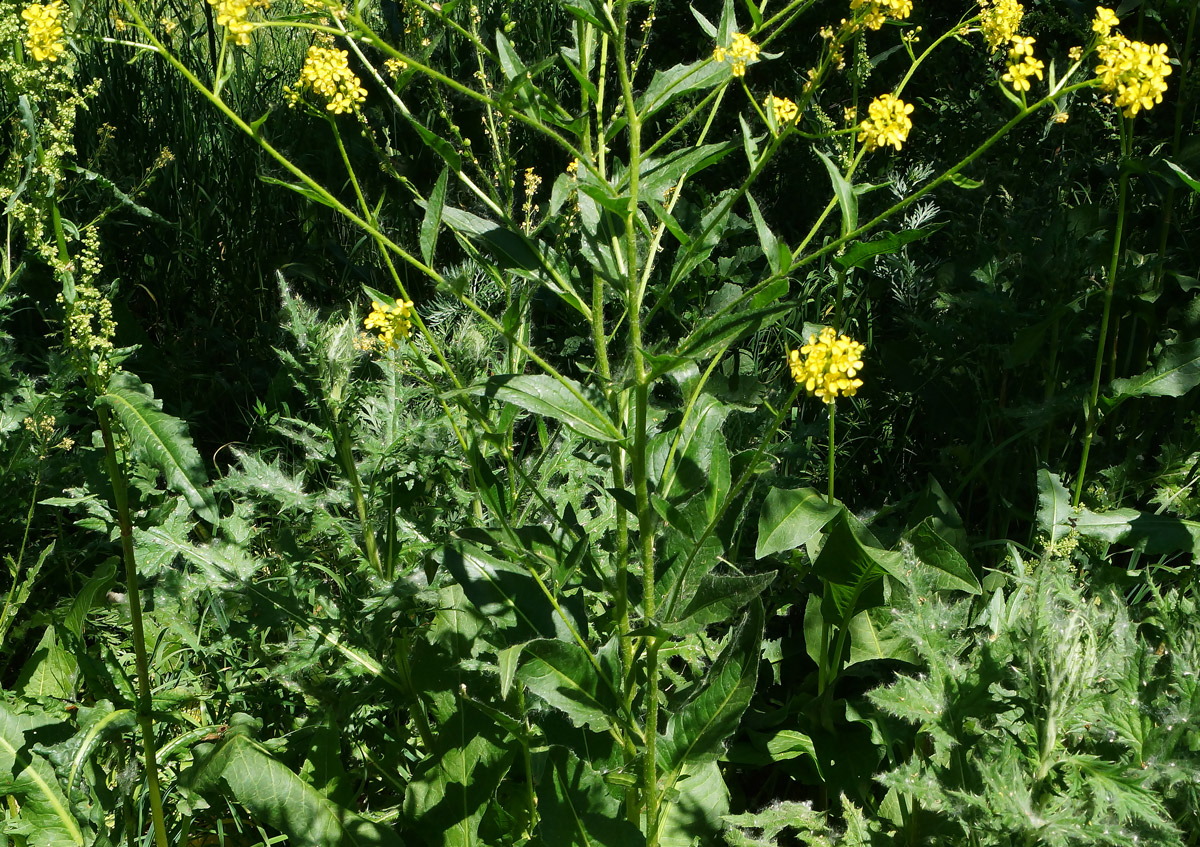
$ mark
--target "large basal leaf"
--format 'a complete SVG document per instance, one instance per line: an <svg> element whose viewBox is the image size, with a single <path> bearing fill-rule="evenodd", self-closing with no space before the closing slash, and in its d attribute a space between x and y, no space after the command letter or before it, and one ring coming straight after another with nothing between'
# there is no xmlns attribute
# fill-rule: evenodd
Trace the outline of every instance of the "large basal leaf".
<svg viewBox="0 0 1200 847"><path fill-rule="evenodd" d="M162 473L169 488L183 496L201 518L213 524L219 522L219 512L211 492L207 487L207 479L202 460L193 445L185 423L161 411L162 403L153 396L152 390L133 374L118 370L111 378L105 394L97 398L97 402L111 409L127 432L135 455L156 468Z"/></svg>
<svg viewBox="0 0 1200 847"><path fill-rule="evenodd" d="M557 379L547 375L498 375L469 388L471 393L495 398L510 403L528 411L558 420L584 437L607 442L621 440L621 433L610 420L599 412L594 403L585 400L585 390L576 382L567 378Z"/></svg>
<svg viewBox="0 0 1200 847"><path fill-rule="evenodd" d="M621 802L615 797L589 763L582 760L572 751L558 746L552 748L537 788L540 844L544 847L638 847L645 844L645 838L638 828L623 817Z"/></svg>
<svg viewBox="0 0 1200 847"><path fill-rule="evenodd" d="M1115 400L1147 396L1181 396L1200 384L1200 338L1189 341L1176 343L1169 346L1162 357L1151 370L1131 379L1113 380L1112 387Z"/></svg>
<svg viewBox="0 0 1200 847"><path fill-rule="evenodd" d="M830 504L826 498L811 488L789 489L772 488L765 499L760 515L758 527L758 540L755 551L756 559L775 553L795 549L804 545L833 519L841 510L840 504Z"/></svg>
<svg viewBox="0 0 1200 847"><path fill-rule="evenodd" d="M856 615L866 609L882 605L884 599L882 581L885 574L903 575L904 563L901 554L867 545L856 535L845 512L840 510L832 521L828 536L812 568L825 585L825 602L822 608L822 615L839 625L845 625Z"/></svg>
<svg viewBox="0 0 1200 847"><path fill-rule="evenodd" d="M333 803L242 731L235 729L180 777L182 783L199 794L220 794L246 808L255 822L268 825L287 835L292 847L401 847L402 842L391 828L378 825Z"/></svg>
<svg viewBox="0 0 1200 847"><path fill-rule="evenodd" d="M1200 522L1178 518L1171 515L1147 513L1127 508L1096 513L1086 509L1071 519L1081 535L1102 539L1107 542L1125 544L1153 556L1177 553L1190 553L1195 560L1200 560Z"/></svg>
<svg viewBox="0 0 1200 847"><path fill-rule="evenodd" d="M521 657L522 663L516 675L526 686L552 706L565 712L575 726L588 726L600 733L620 726L618 699L613 681L603 677L584 650L578 643L539 638L526 644Z"/></svg>
<svg viewBox="0 0 1200 847"><path fill-rule="evenodd" d="M693 697L670 716L665 735L660 738L657 748L659 763L666 774L663 782L669 789L678 778L684 766L714 760L719 753L723 743L736 729L756 687L764 618L763 604L756 597L751 603L745 616L729 636L725 646Z"/></svg>
<svg viewBox="0 0 1200 847"><path fill-rule="evenodd" d="M407 787L404 804L405 817L412 823L411 831L432 847L486 847L479 837L479 827L511 762L511 752L499 745L494 720L472 710L451 715L444 724L429 758L417 769Z"/></svg>
<svg viewBox="0 0 1200 847"><path fill-rule="evenodd" d="M668 429L653 436L648 447L648 471L652 478L663 480L656 493L669 500L682 491L692 491L706 487L712 480L712 463L715 441L723 440L720 430L731 409L710 394L703 394L697 399L685 421L678 427ZM666 466L668 456L671 460L671 467Z"/></svg>
<svg viewBox="0 0 1200 847"><path fill-rule="evenodd" d="M493 557L470 545L462 545L461 549L445 547L441 561L457 582L472 605L500 631L509 645L540 637L572 641L571 628L581 635L586 634L586 619L570 604L559 601L559 613L530 573L522 566Z"/></svg>
<svg viewBox="0 0 1200 847"><path fill-rule="evenodd" d="M92 842L92 835L83 831L80 823L71 812L51 764L40 754L33 751L41 733L62 724L45 716L16 713L8 703L0 702L0 794L14 797L20 807L20 822L28 825L25 843L30 847L81 847Z"/></svg>
<svg viewBox="0 0 1200 847"><path fill-rule="evenodd" d="M981 594L980 585L970 566L954 546L935 531L933 520L928 518L906 533L906 537L924 568L923 582L934 590L960 590L972 594Z"/></svg>

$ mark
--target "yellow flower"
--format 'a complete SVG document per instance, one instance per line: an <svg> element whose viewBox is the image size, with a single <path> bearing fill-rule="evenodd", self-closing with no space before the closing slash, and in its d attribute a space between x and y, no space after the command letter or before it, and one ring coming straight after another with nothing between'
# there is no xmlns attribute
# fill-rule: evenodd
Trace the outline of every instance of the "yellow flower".
<svg viewBox="0 0 1200 847"><path fill-rule="evenodd" d="M1104 7L1097 7L1096 14L1092 24L1092 30L1102 38L1107 38L1110 34L1113 27L1119 25L1120 21L1112 10Z"/></svg>
<svg viewBox="0 0 1200 847"><path fill-rule="evenodd" d="M359 78L349 70L347 51L314 45L309 47L301 74L299 84L310 88L327 101L326 109L336 114L341 114L352 110L365 101L367 93L361 85Z"/></svg>
<svg viewBox="0 0 1200 847"><path fill-rule="evenodd" d="M254 28L256 24L247 19L251 8L265 8L269 6L269 0L208 0L209 4L215 7L217 11L217 23L227 29L227 37L234 41L237 45L245 46L249 45L249 34Z"/></svg>
<svg viewBox="0 0 1200 847"><path fill-rule="evenodd" d="M37 62L56 61L65 48L62 42L63 28L59 20L63 9L62 0L55 0L46 4L30 4L21 13L28 30L24 43L32 56Z"/></svg>
<svg viewBox="0 0 1200 847"><path fill-rule="evenodd" d="M989 46L990 51L994 53L1001 45L1010 41L1017 32L1024 13L1024 7L1015 0L979 0L980 6L981 29Z"/></svg>
<svg viewBox="0 0 1200 847"><path fill-rule="evenodd" d="M769 94L764 104L767 109L773 110L776 125L781 128L796 120L798 112L798 107L793 101L787 98L780 98Z"/></svg>
<svg viewBox="0 0 1200 847"><path fill-rule="evenodd" d="M1100 80L1100 87L1107 92L1116 94L1115 105L1123 109L1125 117L1134 117L1140 110L1149 109L1161 101L1167 88L1166 79L1172 72L1165 44L1152 45L1127 39L1119 33L1103 40L1096 49L1102 63L1094 69Z"/></svg>
<svg viewBox="0 0 1200 847"><path fill-rule="evenodd" d="M866 347L844 335L837 335L833 329L827 327L817 336L810 336L808 344L789 352L788 360L790 371L797 384L802 385L809 394L817 397L826 403L833 403L838 396L854 396L864 382L856 377L863 367L862 355Z"/></svg>
<svg viewBox="0 0 1200 847"><path fill-rule="evenodd" d="M854 12L864 8L863 21L867 27L873 30L878 30L887 19L907 19L910 15L913 7L912 0L851 0L851 8Z"/></svg>
<svg viewBox="0 0 1200 847"><path fill-rule="evenodd" d="M1010 40L1008 71L1001 77L1005 82L1009 82L1015 91L1029 91L1031 86L1029 81L1030 77L1035 77L1039 80L1043 79L1044 63L1034 57L1033 50L1034 38L1014 36Z"/></svg>
<svg viewBox="0 0 1200 847"><path fill-rule="evenodd" d="M379 334L379 341L385 350L398 347L397 337L407 338L411 331L411 320L413 313L413 301L398 301L391 306L373 300L373 309L364 321L364 326L369 330L377 330Z"/></svg>
<svg viewBox="0 0 1200 847"><path fill-rule="evenodd" d="M747 64L758 60L760 49L748 36L741 33L734 33L728 48L718 46L714 49L713 60L719 62L730 61L732 74L737 77L743 77Z"/></svg>
<svg viewBox="0 0 1200 847"><path fill-rule="evenodd" d="M869 151L888 144L893 145L896 150L900 150L913 125L909 116L915 108L889 93L876 98L868 107L868 119L860 122L858 140L866 143Z"/></svg>
<svg viewBox="0 0 1200 847"><path fill-rule="evenodd" d="M394 57L387 59L384 63L384 67L392 77L398 77L402 72L408 68L408 64L405 60Z"/></svg>

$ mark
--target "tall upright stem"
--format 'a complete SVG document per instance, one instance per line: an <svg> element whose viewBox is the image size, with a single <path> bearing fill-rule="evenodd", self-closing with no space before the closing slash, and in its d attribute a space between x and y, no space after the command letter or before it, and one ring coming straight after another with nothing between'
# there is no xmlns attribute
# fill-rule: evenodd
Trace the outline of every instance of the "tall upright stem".
<svg viewBox="0 0 1200 847"><path fill-rule="evenodd" d="M1117 217L1113 238L1113 245L1105 289L1101 323L1097 340L1093 376L1088 401L1086 427L1081 457L1072 500L1073 507L1079 507L1091 446L1099 421L1098 398L1105 353L1112 303L1119 272L1123 231L1127 200L1129 174L1124 168L1124 161L1131 153L1130 127L1122 119L1121 123L1122 157L1122 171L1119 178Z"/></svg>
<svg viewBox="0 0 1200 847"><path fill-rule="evenodd" d="M835 497L834 493L835 489L835 415L836 403L830 402L828 405L829 416L828 425L828 501L831 506L834 503Z"/></svg>
<svg viewBox="0 0 1200 847"><path fill-rule="evenodd" d="M132 524L128 504L127 486L123 471L118 464L109 410L101 405L97 410L105 451L106 468L113 488L117 510L130 611L138 687L137 719L141 732L156 847L168 847L158 775L157 758L153 725L151 692L136 563L132 534Z"/></svg>

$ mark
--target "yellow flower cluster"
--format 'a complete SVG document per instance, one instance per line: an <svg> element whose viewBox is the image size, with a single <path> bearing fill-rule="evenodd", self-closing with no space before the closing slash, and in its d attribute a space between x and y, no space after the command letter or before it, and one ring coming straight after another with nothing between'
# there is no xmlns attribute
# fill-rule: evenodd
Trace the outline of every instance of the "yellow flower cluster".
<svg viewBox="0 0 1200 847"><path fill-rule="evenodd" d="M1152 45L1129 39L1119 33L1110 35L1113 26L1120 22L1112 10L1098 6L1092 29L1101 37L1096 51L1101 63L1095 69L1102 89L1116 96L1114 103L1126 117L1135 117L1140 110L1149 109L1161 101L1167 88L1166 79L1172 72L1165 44Z"/></svg>
<svg viewBox="0 0 1200 847"><path fill-rule="evenodd" d="M821 331L820 336L810 336L808 344L790 352L788 358L791 374L797 383L804 386L806 391L826 403L832 403L840 395L853 396L864 383L855 376L863 367L862 355L866 347L844 335L837 335L833 329L827 327Z"/></svg>
<svg viewBox="0 0 1200 847"><path fill-rule="evenodd" d="M868 107L868 118L860 123L858 141L865 142L869 151L890 144L899 152L913 125L909 116L914 110L914 106L889 93L876 98Z"/></svg>
<svg viewBox="0 0 1200 847"><path fill-rule="evenodd" d="M385 350L394 348L398 346L397 338L407 338L411 331L411 320L413 313L413 302L401 300L390 306L376 301L372 302L373 309L363 322L367 330L378 330L379 340Z"/></svg>
<svg viewBox="0 0 1200 847"><path fill-rule="evenodd" d="M62 40L64 31L59 19L63 9L62 0L55 0L46 4L31 4L24 9L21 14L27 26L25 45L35 60L39 62L56 60L65 50Z"/></svg>
<svg viewBox="0 0 1200 847"><path fill-rule="evenodd" d="M309 48L301 73L300 84L308 86L327 101L326 109L336 114L341 114L352 110L365 101L367 93L357 76L348 68L348 51L314 45Z"/></svg>
<svg viewBox="0 0 1200 847"><path fill-rule="evenodd" d="M1034 39L1030 37L1013 36L1010 41L1010 47L1008 53L1008 71L1002 76L1002 80L1009 83L1016 92L1027 92L1031 89L1030 77L1036 77L1039 81L1043 79L1044 63L1034 57L1033 50Z"/></svg>
<svg viewBox="0 0 1200 847"><path fill-rule="evenodd" d="M269 0L208 0L209 4L215 7L217 11L217 23L227 29L227 37L234 41L237 45L245 46L249 45L249 34L256 25L248 19L250 8L265 8L269 6Z"/></svg>
<svg viewBox="0 0 1200 847"><path fill-rule="evenodd" d="M744 77L747 64L758 60L760 49L747 35L740 33L734 33L730 47L726 48L718 46L714 50L713 57L714 61L723 62L728 60L731 64L732 74L736 77Z"/></svg>
<svg viewBox="0 0 1200 847"><path fill-rule="evenodd" d="M773 111L776 125L781 128L795 121L798 114L798 107L793 101L787 98L780 98L769 94L763 106Z"/></svg>
<svg viewBox="0 0 1200 847"><path fill-rule="evenodd" d="M1024 14L1024 7L1016 0L979 0L981 28L991 52L995 53L1000 46L1009 42L1016 34Z"/></svg>
<svg viewBox="0 0 1200 847"><path fill-rule="evenodd" d="M879 30L884 22L890 18L899 20L906 19L910 16L913 7L912 0L852 0L850 8L854 11L865 9L862 20L867 27L873 30Z"/></svg>

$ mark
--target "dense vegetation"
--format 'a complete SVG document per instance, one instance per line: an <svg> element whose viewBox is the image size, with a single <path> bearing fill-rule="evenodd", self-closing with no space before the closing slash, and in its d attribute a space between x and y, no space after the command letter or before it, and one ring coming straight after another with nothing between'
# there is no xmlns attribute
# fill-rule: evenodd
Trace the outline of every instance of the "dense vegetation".
<svg viewBox="0 0 1200 847"><path fill-rule="evenodd" d="M1200 845L1200 492L1200 244L1200 85L1193 0L1126 0L1113 10L1065 0L806 0L682 4L676 0L339 1L0 0L0 199L6 206L0 325L0 548L8 576L0 613L0 845L402 845L444 846Z"/></svg>

